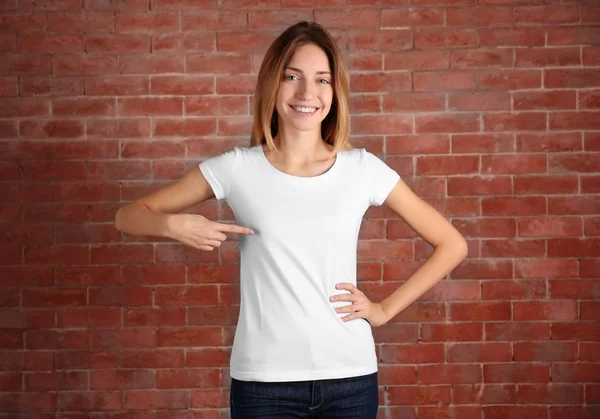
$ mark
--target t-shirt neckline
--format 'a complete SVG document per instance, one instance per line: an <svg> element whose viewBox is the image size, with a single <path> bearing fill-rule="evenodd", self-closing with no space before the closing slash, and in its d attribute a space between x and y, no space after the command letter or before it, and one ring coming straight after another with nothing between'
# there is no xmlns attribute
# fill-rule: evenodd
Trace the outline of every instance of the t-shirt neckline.
<svg viewBox="0 0 600 419"><path fill-rule="evenodd" d="M291 180L297 182L312 182L324 179L333 175L339 165L340 161L340 157L342 153L338 152L334 162L327 171L315 176L300 176L292 175L282 171L274 166L267 158L263 148L262 143L256 146L260 155L262 160L266 166L268 166L269 170L280 176Z"/></svg>

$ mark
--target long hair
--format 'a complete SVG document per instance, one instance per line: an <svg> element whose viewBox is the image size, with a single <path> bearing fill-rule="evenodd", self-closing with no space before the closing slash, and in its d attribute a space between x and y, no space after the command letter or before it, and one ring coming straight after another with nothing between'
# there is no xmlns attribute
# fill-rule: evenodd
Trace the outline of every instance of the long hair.
<svg viewBox="0 0 600 419"><path fill-rule="evenodd" d="M332 36L320 25L314 22L301 21L293 25L280 34L267 51L260 69L253 99L254 116L250 146L255 146L266 143L270 151L276 148L273 140L278 132L278 115L275 107L276 103L277 92L282 79L284 69L291 59L297 47L311 43L315 44L323 50L327 56L332 73L333 83L333 101L327 117L321 123L321 134L324 141L333 146L333 153L337 152L348 147L349 119L349 80L348 73L338 48Z"/></svg>

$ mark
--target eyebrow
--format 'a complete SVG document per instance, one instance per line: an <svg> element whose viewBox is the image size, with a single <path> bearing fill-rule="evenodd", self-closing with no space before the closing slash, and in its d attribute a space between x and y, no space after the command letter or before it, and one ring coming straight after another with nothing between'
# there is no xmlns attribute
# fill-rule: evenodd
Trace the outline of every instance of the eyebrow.
<svg viewBox="0 0 600 419"><path fill-rule="evenodd" d="M284 69L288 70L292 70L301 73L303 73L303 71L299 69L294 67L289 67L289 66ZM327 74L331 75L331 72L327 71L317 71L316 74Z"/></svg>

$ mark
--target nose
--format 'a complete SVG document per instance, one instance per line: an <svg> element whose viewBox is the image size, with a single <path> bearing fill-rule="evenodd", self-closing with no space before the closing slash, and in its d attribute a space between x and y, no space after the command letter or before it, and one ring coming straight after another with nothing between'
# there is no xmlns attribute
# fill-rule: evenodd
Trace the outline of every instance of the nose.
<svg viewBox="0 0 600 419"><path fill-rule="evenodd" d="M300 99L304 100L308 100L312 98L314 94L314 88L313 84L309 81L305 79L298 84L298 88L296 92L296 96Z"/></svg>

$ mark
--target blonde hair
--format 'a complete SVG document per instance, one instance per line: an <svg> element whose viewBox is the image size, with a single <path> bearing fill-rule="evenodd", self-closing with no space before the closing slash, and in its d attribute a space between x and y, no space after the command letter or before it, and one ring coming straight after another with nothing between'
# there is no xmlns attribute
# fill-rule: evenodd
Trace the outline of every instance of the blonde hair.
<svg viewBox="0 0 600 419"><path fill-rule="evenodd" d="M254 116L250 146L255 146L266 143L270 151L276 148L273 138L278 134L278 116L275 108L277 92L282 79L284 69L291 59L297 47L312 43L321 48L327 55L332 74L333 84L333 99L330 111L321 124L321 134L324 141L332 146L335 153L350 146L348 141L349 127L349 80L348 73L339 50L332 36L320 25L314 22L301 21L293 25L280 34L267 51L260 69L253 99Z"/></svg>

